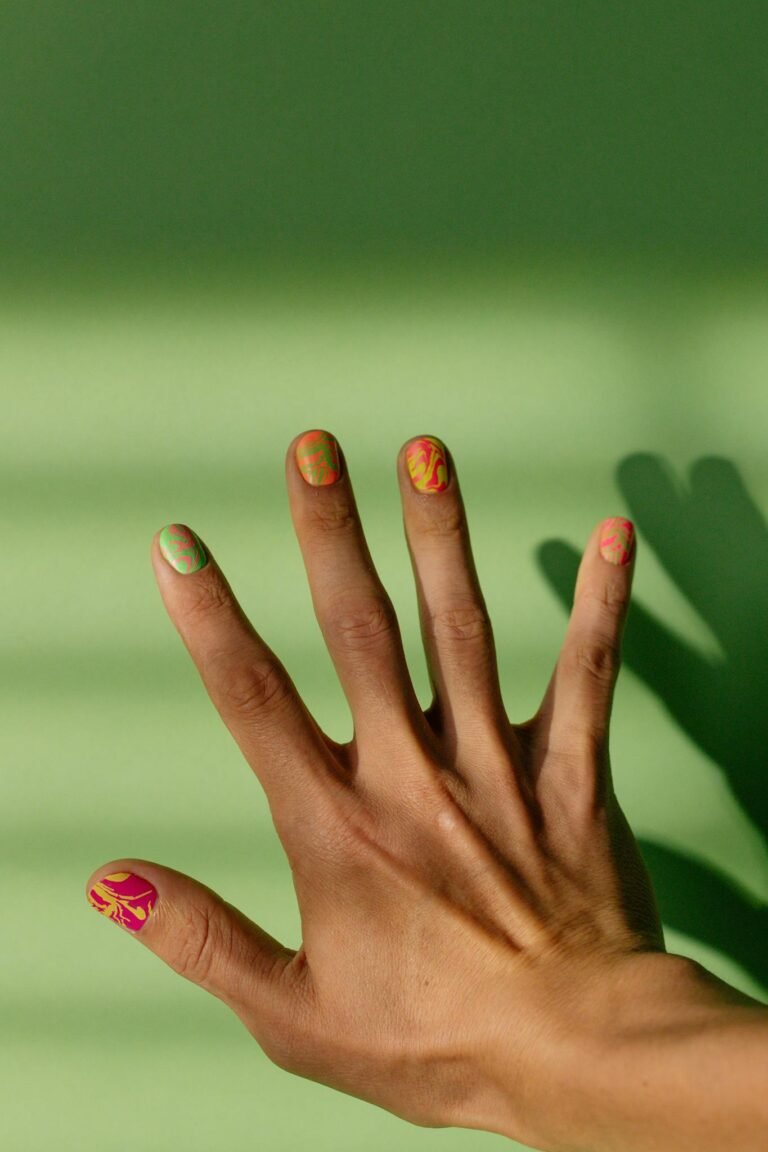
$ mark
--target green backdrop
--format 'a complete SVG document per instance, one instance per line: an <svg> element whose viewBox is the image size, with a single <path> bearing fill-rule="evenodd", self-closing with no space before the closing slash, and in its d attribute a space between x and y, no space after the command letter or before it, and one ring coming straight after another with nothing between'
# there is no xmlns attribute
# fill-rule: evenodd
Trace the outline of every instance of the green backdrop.
<svg viewBox="0 0 768 1152"><path fill-rule="evenodd" d="M167 1152L475 1150L514 1146L492 1133L425 1129L272 1066L234 1015L88 909L83 883L98 864L124 855L153 859L198 877L294 948L301 937L291 878L258 783L218 717L162 605L148 559L152 533L174 519L189 523L210 543L255 626L280 656L321 725L336 739L351 738L351 719L314 615L284 491L283 453L298 431L324 426L342 442L374 559L397 608L415 685L425 708L430 699L394 467L399 446L417 432L443 437L457 461L511 719L524 721L537 709L562 642L577 561L592 526L605 515L629 514L638 528L638 563L610 739L616 788L656 882L669 948L692 956L768 1003L768 791L765 780L768 583L766 422L768 418L768 247L765 55L768 9L756 3L403 3L23 3L0 8L0 462L4 608L1 670L3 951L0 966L0 1134L8 1152Z"/></svg>

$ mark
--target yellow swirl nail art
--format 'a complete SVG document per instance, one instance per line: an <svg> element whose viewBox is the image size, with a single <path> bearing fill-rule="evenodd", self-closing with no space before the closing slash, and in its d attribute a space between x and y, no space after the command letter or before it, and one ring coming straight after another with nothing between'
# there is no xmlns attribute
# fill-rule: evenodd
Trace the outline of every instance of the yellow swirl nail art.
<svg viewBox="0 0 768 1152"><path fill-rule="evenodd" d="M153 885L138 875L128 872L119 872L104 876L101 880L96 882L88 894L88 899L92 906L104 915L134 932L138 931L145 925L157 902L157 892Z"/></svg>
<svg viewBox="0 0 768 1152"><path fill-rule="evenodd" d="M427 436L416 439L409 443L406 452L406 460L410 478L413 485L419 492L439 493L447 488L449 481L449 466L445 447L439 439Z"/></svg>

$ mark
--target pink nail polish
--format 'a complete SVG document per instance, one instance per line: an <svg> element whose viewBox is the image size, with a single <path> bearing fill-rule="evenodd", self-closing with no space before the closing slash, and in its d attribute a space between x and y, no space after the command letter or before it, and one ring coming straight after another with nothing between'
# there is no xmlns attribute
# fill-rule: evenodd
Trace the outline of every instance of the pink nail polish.
<svg viewBox="0 0 768 1152"><path fill-rule="evenodd" d="M116 921L132 932L138 932L145 925L157 902L157 891L151 883L139 876L128 872L119 872L107 875L95 883L88 895L88 899L92 906L109 918Z"/></svg>
<svg viewBox="0 0 768 1152"><path fill-rule="evenodd" d="M634 526L630 520L620 517L611 517L602 522L600 530L600 552L603 558L612 564L622 566L628 564L632 558L634 543Z"/></svg>

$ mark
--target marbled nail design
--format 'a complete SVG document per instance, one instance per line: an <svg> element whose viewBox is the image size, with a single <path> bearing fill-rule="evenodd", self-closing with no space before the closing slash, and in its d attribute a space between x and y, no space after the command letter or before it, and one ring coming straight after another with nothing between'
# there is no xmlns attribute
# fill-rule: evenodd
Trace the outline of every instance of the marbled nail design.
<svg viewBox="0 0 768 1152"><path fill-rule="evenodd" d="M89 892L88 899L92 906L109 918L117 921L131 931L138 932L144 926L157 902L157 892L153 885L139 876L126 872L119 872L104 876Z"/></svg>
<svg viewBox="0 0 768 1152"><path fill-rule="evenodd" d="M299 469L305 481L313 486L327 486L335 483L341 477L341 468L337 440L329 433L322 430L314 430L303 435L296 446L296 458Z"/></svg>
<svg viewBox="0 0 768 1152"><path fill-rule="evenodd" d="M159 543L163 556L174 569L183 574L188 574L203 568L207 564L208 558L202 543L193 531L185 525L173 523L165 527L160 534Z"/></svg>
<svg viewBox="0 0 768 1152"><path fill-rule="evenodd" d="M419 492L442 492L449 484L449 466L445 447L439 439L427 436L416 439L409 444L406 451L407 466L412 484Z"/></svg>
<svg viewBox="0 0 768 1152"><path fill-rule="evenodd" d="M619 517L611 517L602 522L600 533L600 552L604 559L615 565L625 565L629 563L632 557L634 538L634 527L630 520Z"/></svg>

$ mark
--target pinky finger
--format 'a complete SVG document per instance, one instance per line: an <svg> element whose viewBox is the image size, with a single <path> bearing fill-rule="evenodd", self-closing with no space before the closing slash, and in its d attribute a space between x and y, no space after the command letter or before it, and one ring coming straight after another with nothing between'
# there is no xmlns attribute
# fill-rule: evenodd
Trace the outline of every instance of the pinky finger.
<svg viewBox="0 0 768 1152"><path fill-rule="evenodd" d="M546 745L550 751L566 756L605 749L614 691L621 663L621 643L630 600L636 548L634 527L631 521L622 517L611 517L601 522L591 533L578 570L570 619L558 661L538 717L546 734Z"/></svg>

